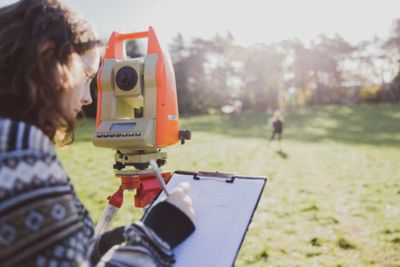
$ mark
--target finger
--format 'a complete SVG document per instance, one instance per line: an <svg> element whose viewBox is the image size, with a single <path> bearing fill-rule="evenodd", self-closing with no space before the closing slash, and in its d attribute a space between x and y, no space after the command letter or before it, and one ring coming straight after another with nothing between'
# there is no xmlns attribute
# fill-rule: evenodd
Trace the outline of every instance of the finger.
<svg viewBox="0 0 400 267"><path fill-rule="evenodd" d="M192 205L192 201L190 197L188 196L187 196L183 198L183 203L189 207L193 206Z"/></svg>
<svg viewBox="0 0 400 267"><path fill-rule="evenodd" d="M194 210L195 209L192 208L188 209L187 213L186 213L188 217L189 217L192 222L196 221L195 220L196 215Z"/></svg>
<svg viewBox="0 0 400 267"><path fill-rule="evenodd" d="M186 194L182 193L182 191L178 190L180 191L176 191L173 195L172 193L167 199L167 201L171 202L183 207L189 207L192 205L192 201L190 197Z"/></svg>
<svg viewBox="0 0 400 267"><path fill-rule="evenodd" d="M189 190L190 190L191 187L189 183L185 182L180 184L172 190L171 194L182 195L180 196L187 195Z"/></svg>
<svg viewBox="0 0 400 267"><path fill-rule="evenodd" d="M191 189L191 185L187 182L184 182L180 184L179 183L178 188L180 188L186 193Z"/></svg>
<svg viewBox="0 0 400 267"><path fill-rule="evenodd" d="M190 208L189 210L189 214L191 215L192 222L195 216L196 216L196 212L195 212L194 208Z"/></svg>
<svg viewBox="0 0 400 267"><path fill-rule="evenodd" d="M174 196L178 198L183 198L186 194L186 193L184 189L180 187L177 187L175 188L171 191L170 196Z"/></svg>

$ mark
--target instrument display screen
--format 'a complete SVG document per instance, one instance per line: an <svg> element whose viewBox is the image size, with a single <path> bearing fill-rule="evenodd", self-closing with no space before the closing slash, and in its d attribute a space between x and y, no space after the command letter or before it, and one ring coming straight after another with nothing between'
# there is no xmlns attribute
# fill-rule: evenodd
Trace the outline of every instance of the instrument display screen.
<svg viewBox="0 0 400 267"><path fill-rule="evenodd" d="M112 131L125 131L134 130L136 125L136 123L113 123L110 129Z"/></svg>

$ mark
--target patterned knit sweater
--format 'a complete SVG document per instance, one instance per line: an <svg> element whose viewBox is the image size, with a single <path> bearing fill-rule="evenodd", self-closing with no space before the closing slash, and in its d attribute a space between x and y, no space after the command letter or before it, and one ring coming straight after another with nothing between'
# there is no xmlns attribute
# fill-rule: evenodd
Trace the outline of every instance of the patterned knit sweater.
<svg viewBox="0 0 400 267"><path fill-rule="evenodd" d="M167 266L173 263L173 258L170 249L188 236L194 230L194 226L186 216L172 205L165 204L151 210L149 219L144 220L144 224L149 226L132 225L128 232L122 229L117 229L93 241L93 223L87 211L79 200L65 171L54 151L53 145L47 136L39 129L25 123L0 118L0 266L58 266L62 267L83 265L90 266L98 264L102 266ZM138 239L129 237L132 233L143 236L143 240L156 239L157 251L161 246L162 254L167 256L167 263L163 264L154 257L154 245L144 246L141 242L129 241ZM172 230L166 228L165 221L169 218L163 218L163 226L158 222L160 217L156 214L175 214L168 227L173 227L177 224L183 225L184 231L179 232L171 238L162 234ZM109 248L122 242L123 243L108 253L107 257L98 263L103 253L107 252ZM131 255L128 261L118 260ZM164 243L159 237L163 238L168 244ZM90 247L96 248L91 251Z"/></svg>

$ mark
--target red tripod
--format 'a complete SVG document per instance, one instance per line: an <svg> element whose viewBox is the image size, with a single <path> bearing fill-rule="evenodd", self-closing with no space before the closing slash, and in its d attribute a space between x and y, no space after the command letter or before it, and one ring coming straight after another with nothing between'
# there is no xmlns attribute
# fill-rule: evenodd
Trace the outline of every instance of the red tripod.
<svg viewBox="0 0 400 267"><path fill-rule="evenodd" d="M139 174L135 175L123 176L119 177L121 180L121 184L118 190L112 195L108 197L108 203L104 210L102 215L95 229L95 234L96 236L101 234L107 230L111 224L117 212L122 205L123 201L123 194L124 190L137 190L134 199L134 203L135 207L143 208L152 202L159 193L161 189L159 181L154 173L150 173L148 174ZM161 174L165 182L168 182L172 175L170 172L164 172Z"/></svg>

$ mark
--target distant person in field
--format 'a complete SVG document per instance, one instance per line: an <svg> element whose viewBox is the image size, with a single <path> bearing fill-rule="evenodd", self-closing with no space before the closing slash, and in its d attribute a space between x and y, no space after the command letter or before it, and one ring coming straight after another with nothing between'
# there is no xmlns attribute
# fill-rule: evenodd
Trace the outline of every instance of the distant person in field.
<svg viewBox="0 0 400 267"><path fill-rule="evenodd" d="M270 138L269 141L271 141L275 139L276 136L279 141L279 145L281 146L281 142L283 130L283 117L280 111L278 111L278 110L274 112L274 114L272 118L272 124L273 130Z"/></svg>

